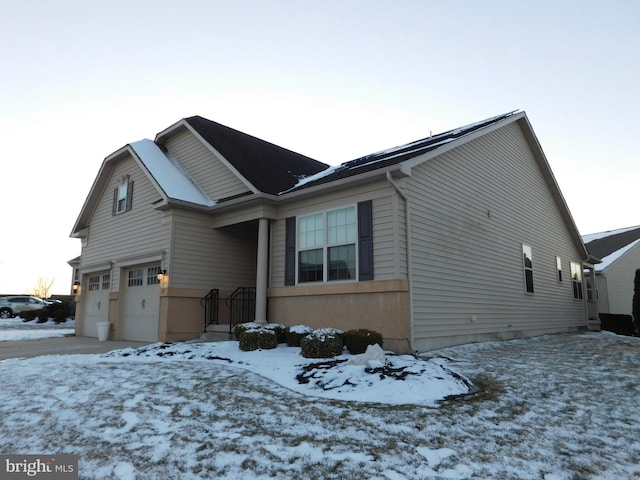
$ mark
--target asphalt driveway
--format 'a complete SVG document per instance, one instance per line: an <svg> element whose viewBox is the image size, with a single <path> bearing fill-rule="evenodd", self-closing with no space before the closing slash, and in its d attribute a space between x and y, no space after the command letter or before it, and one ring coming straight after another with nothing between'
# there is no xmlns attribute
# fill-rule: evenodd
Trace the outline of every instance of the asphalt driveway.
<svg viewBox="0 0 640 480"><path fill-rule="evenodd" d="M0 361L12 358L28 358L46 355L90 354L104 353L113 350L131 347L138 347L148 344L144 342L124 341L100 341L96 338L88 337L66 336L67 337L49 338L32 340L0 342Z"/></svg>

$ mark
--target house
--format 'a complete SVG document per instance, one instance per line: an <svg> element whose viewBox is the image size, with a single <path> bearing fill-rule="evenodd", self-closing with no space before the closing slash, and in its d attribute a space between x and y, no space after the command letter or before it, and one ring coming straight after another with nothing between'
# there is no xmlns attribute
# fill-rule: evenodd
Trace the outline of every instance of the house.
<svg viewBox="0 0 640 480"><path fill-rule="evenodd" d="M595 283L587 285L587 295L591 298L597 300L599 312L620 315L632 315L632 302L634 291L634 280L636 270L640 269L640 226L631 227L591 234L582 236L588 252L592 255L601 259L601 263L595 266ZM591 289L592 284L596 287L596 293Z"/></svg>
<svg viewBox="0 0 640 480"><path fill-rule="evenodd" d="M521 337L588 328L590 319L583 292L583 266L592 272L588 254L525 112L512 112L334 166L330 166L198 116L182 119L151 139L128 144L105 158L71 233L82 241L80 264L81 281L76 325L77 335L96 336L96 321L111 322L110 338L149 341L171 341L198 337L205 330L228 329L229 322L252 320L342 328L368 328L382 332L386 347L399 352L422 351L467 342Z"/></svg>

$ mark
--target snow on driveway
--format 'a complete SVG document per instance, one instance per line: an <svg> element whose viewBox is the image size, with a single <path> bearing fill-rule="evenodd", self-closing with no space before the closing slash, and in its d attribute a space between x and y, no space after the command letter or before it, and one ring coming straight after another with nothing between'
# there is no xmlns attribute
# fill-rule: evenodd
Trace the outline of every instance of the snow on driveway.
<svg viewBox="0 0 640 480"><path fill-rule="evenodd" d="M297 384L277 356L291 355L300 366L307 361L285 346L271 352L240 352L235 344L178 344L123 351L106 356L90 355L51 356L0 362L0 443L3 453L78 453L81 479L207 478L226 479L258 478L329 479L335 478L398 479L627 479L640 478L640 428L636 420L640 405L640 339L598 333L539 337L527 340L468 345L431 352L432 361L420 363L426 376L408 375L406 379L368 386L379 395L366 402L322 397L326 393L322 387L336 383ZM398 401L410 391L421 388L426 398L439 381L426 364L472 377L483 391L476 396L420 405ZM362 373L332 370L332 381L344 374L366 392L369 379Z"/></svg>

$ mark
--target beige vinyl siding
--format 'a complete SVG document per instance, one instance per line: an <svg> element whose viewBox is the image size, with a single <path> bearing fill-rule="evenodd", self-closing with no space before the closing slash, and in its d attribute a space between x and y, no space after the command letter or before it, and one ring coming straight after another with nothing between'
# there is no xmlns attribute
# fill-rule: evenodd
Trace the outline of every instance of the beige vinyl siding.
<svg viewBox="0 0 640 480"><path fill-rule="evenodd" d="M185 129L170 138L165 145L168 151L183 167L210 198L217 200L248 192L249 188L215 155L199 140L189 131Z"/></svg>
<svg viewBox="0 0 640 480"><path fill-rule="evenodd" d="M560 328L586 325L583 302L573 299L571 279L567 273L563 282L559 283L556 276L556 256L561 256L564 272L570 272L569 262L582 260L518 124L512 124L463 145L416 167L407 182L411 205L412 251L415 349L427 345L429 338L479 335L523 331L552 331ZM525 294L522 248L523 243L532 247L533 257L534 295Z"/></svg>
<svg viewBox="0 0 640 480"><path fill-rule="evenodd" d="M169 230L164 224L164 214L154 208L152 204L161 198L158 192L134 160L130 157L118 162L102 194L90 221L87 241L82 250L81 270L89 268L93 265L111 262L117 263L138 257L142 258L150 254L156 256L169 249ZM112 217L113 190L117 188L123 175L129 175L129 180L134 182L132 209ZM117 291L119 283L119 268L114 268L111 272L111 291Z"/></svg>
<svg viewBox="0 0 640 480"><path fill-rule="evenodd" d="M371 199L373 210L373 228L374 280L406 279L406 251L404 215L404 206L402 201L398 202L396 193L388 182L380 181L351 189L306 199L281 207L279 211L279 219L272 221L271 229L271 252L270 287L284 287L285 225L286 217L304 215L349 205ZM403 265L398 267L397 261L398 257Z"/></svg>
<svg viewBox="0 0 640 480"><path fill-rule="evenodd" d="M210 289L215 288L227 291L240 287L254 286L256 277L257 235L257 222L250 222L236 226L217 229L211 228L211 217L179 211L174 211L172 217L173 244L170 273L170 286L176 288Z"/></svg>
<svg viewBox="0 0 640 480"><path fill-rule="evenodd" d="M604 272L606 279L606 289L604 293L608 293L608 310L603 311L610 313L631 315L634 287L635 270L640 269L640 245L636 245L610 265Z"/></svg>

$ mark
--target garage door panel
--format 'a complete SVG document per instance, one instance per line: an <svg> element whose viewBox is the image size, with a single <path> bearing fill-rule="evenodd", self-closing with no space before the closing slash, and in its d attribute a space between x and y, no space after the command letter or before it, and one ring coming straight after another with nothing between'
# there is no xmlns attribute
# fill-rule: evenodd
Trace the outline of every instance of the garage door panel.
<svg viewBox="0 0 640 480"><path fill-rule="evenodd" d="M92 337L97 337L97 330L96 323L108 321L109 311L110 272L98 272L88 275L88 286L84 302L84 320L82 323L82 328L81 335Z"/></svg>
<svg viewBox="0 0 640 480"><path fill-rule="evenodd" d="M130 340L154 342L158 340L160 292L160 286L157 277L159 267L155 265L132 268L125 272L127 283L125 290L123 321L123 339Z"/></svg>

